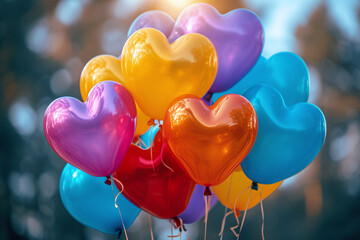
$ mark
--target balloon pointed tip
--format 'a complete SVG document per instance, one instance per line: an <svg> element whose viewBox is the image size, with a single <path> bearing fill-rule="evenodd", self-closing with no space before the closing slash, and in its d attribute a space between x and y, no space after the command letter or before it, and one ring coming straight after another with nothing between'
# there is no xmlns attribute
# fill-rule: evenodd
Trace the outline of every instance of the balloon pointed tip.
<svg viewBox="0 0 360 240"><path fill-rule="evenodd" d="M108 176L105 182L106 183L104 184L111 185L111 178L112 177Z"/></svg>
<svg viewBox="0 0 360 240"><path fill-rule="evenodd" d="M115 236L116 234L116 239L120 239L121 233L122 235L122 231L123 230L119 229L117 230Z"/></svg>
<svg viewBox="0 0 360 240"><path fill-rule="evenodd" d="M207 186L204 191L204 196L212 196L212 193L209 187Z"/></svg>

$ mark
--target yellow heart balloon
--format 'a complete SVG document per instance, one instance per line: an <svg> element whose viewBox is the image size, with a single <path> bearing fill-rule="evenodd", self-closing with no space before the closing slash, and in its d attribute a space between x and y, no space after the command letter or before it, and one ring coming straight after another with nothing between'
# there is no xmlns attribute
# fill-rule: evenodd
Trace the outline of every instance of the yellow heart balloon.
<svg viewBox="0 0 360 240"><path fill-rule="evenodd" d="M86 102L89 91L98 83L104 81L114 81L124 85L124 80L123 75L121 71L121 60L113 56L109 55L99 55L88 62L84 68L81 74L80 81L80 88L82 99ZM141 111L136 103L137 113L137 122L135 136L141 135L147 131L149 127L148 125L149 117Z"/></svg>
<svg viewBox="0 0 360 240"><path fill-rule="evenodd" d="M135 100L144 113L153 118L159 120L163 119L166 111L169 105L175 98L185 94L192 94L202 98L209 89L215 78L218 64L216 51L211 41L204 36L196 33L185 34L170 45L165 35L155 29L145 28L137 31L131 35L125 44L122 54L122 71L125 81L125 86L132 94Z"/></svg>
<svg viewBox="0 0 360 240"><path fill-rule="evenodd" d="M283 181L278 182L273 184L258 184L258 190L251 190L252 182L246 175L245 175L240 165L224 182L216 186L213 186L212 189L215 194L221 203L225 206L237 213L239 211L243 211L246 209L246 205L249 199L247 210L257 205L260 201L260 192L261 190L262 200L266 198L280 186ZM249 200L250 192L251 191L251 195L250 200ZM234 207L235 201L236 203L235 210Z"/></svg>

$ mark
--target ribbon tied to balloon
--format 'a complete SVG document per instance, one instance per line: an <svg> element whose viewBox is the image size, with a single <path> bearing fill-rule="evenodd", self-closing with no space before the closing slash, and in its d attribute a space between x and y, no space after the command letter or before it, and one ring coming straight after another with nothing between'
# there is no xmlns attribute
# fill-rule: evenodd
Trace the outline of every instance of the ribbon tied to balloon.
<svg viewBox="0 0 360 240"><path fill-rule="evenodd" d="M116 198L116 204L119 209L116 208L114 202L115 197L118 193L117 189L112 190L112 188L103 182L107 179L104 177L94 177L76 168L69 164L67 164L62 171L59 189L62 202L67 210L76 220L85 225L106 233L113 233L121 232L130 227L140 212L141 210L128 201L124 196L120 195ZM120 217L119 210L121 213Z"/></svg>

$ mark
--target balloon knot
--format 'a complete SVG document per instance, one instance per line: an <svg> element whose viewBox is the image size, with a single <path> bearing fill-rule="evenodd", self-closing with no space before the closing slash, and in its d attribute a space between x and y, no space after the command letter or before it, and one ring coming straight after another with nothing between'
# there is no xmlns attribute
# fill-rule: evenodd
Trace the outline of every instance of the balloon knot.
<svg viewBox="0 0 360 240"><path fill-rule="evenodd" d="M251 188L252 190L256 190L257 192L258 188L258 183L253 181L252 184Z"/></svg>
<svg viewBox="0 0 360 240"><path fill-rule="evenodd" d="M207 186L204 191L204 196L212 196L212 193L209 187Z"/></svg>
<svg viewBox="0 0 360 240"><path fill-rule="evenodd" d="M174 217L173 219L174 221L174 225L175 229L181 228L182 224L179 218L178 217Z"/></svg>
<svg viewBox="0 0 360 240"><path fill-rule="evenodd" d="M209 103L211 99L213 95L213 93L212 92L209 92L205 94L204 99L208 101Z"/></svg>
<svg viewBox="0 0 360 240"><path fill-rule="evenodd" d="M121 229L117 229L116 232L116 239L120 239L121 233L122 235L122 230Z"/></svg>
<svg viewBox="0 0 360 240"><path fill-rule="evenodd" d="M150 119L147 123L148 126L151 126L155 125L155 120L154 119Z"/></svg>
<svg viewBox="0 0 360 240"><path fill-rule="evenodd" d="M106 178L105 184L110 185L111 185L111 177L109 176L107 176L107 180Z"/></svg>

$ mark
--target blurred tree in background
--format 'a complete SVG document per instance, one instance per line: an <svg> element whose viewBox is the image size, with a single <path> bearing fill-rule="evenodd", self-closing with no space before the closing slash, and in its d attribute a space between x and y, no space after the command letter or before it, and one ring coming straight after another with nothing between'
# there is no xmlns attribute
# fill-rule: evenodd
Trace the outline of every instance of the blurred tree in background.
<svg viewBox="0 0 360 240"><path fill-rule="evenodd" d="M92 57L101 54L120 55L131 22L142 12L153 9L164 10L175 18L184 7L198 1L154 0L111 0L107 1L85 0L0 0L0 105L0 239L114 239L114 237L83 226L75 221L67 212L61 202L58 190L58 183L64 163L51 149L45 139L42 127L43 114L48 104L58 97L65 95L80 98L79 79L82 68ZM298 53L309 66L311 81L310 101L315 103L324 111L328 126L327 140L321 153L315 161L302 173L286 181L281 188L265 201L265 237L269 239L360 239L360 43L360 5L358 1L320 1L261 1L200 1L210 3L222 13L241 7L249 8L258 14L264 23L266 42L264 52L266 58L279 51L292 51ZM245 239L261 239L261 216L259 206L249 211L241 237ZM146 214L141 214L129 231L129 239L150 239L149 228ZM208 239L217 239L225 209L219 204L209 215ZM166 221L154 219L155 239L166 239L171 225ZM187 227L191 239L201 239L203 232L202 221ZM224 239L235 239L228 228L235 225L235 221L229 216Z"/></svg>

